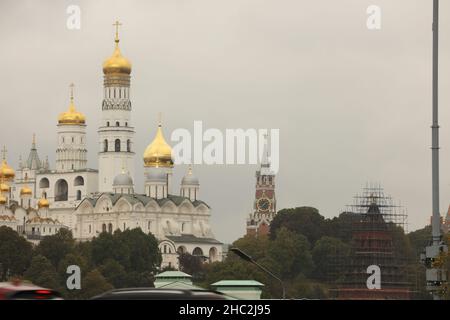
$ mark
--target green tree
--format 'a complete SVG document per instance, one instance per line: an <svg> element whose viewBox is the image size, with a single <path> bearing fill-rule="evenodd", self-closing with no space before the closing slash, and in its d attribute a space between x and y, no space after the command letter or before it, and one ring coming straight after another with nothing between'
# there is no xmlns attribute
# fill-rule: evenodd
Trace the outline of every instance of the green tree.
<svg viewBox="0 0 450 320"><path fill-rule="evenodd" d="M116 288L122 288L127 286L127 274L124 267L118 262L112 259L107 259L98 269L109 283L110 283Z"/></svg>
<svg viewBox="0 0 450 320"><path fill-rule="evenodd" d="M32 255L32 245L17 233L17 232L10 228L5 226L0 226L0 281L5 281L10 277L23 275L24 271L29 267Z"/></svg>
<svg viewBox="0 0 450 320"><path fill-rule="evenodd" d="M157 238L150 234L146 234L139 228L130 230L126 230L122 232L118 230L114 234L102 233L98 237L93 239L91 243L91 252L92 262L94 266L100 266L110 259L115 260L125 268L126 272L156 272L160 265L162 260L161 254L159 251Z"/></svg>
<svg viewBox="0 0 450 320"><path fill-rule="evenodd" d="M253 259L258 260L262 258L267 257L269 246L269 237L264 235L258 237L247 235L235 241L232 246L238 248L246 253L252 257Z"/></svg>
<svg viewBox="0 0 450 320"><path fill-rule="evenodd" d="M201 257L192 255L188 253L183 253L178 256L179 261L180 271L184 272L190 275L195 279L200 279L204 271L204 263L202 258Z"/></svg>
<svg viewBox="0 0 450 320"><path fill-rule="evenodd" d="M82 277L81 286L81 290L79 290L78 299L89 299L95 296L110 290L114 288L104 277L99 270L95 269L88 273L85 277Z"/></svg>
<svg viewBox="0 0 450 320"><path fill-rule="evenodd" d="M51 263L47 258L42 255L38 255L33 257L30 266L25 273L24 276L25 279L30 281L36 285L56 290L60 290L60 286L57 272Z"/></svg>
<svg viewBox="0 0 450 320"><path fill-rule="evenodd" d="M151 272L155 273L159 267L162 261L162 257L158 247L158 240L151 234L145 234L139 227L131 230L128 229L122 232L118 232L114 234L118 243L125 245L128 249L129 265L122 264L128 271L145 272Z"/></svg>
<svg viewBox="0 0 450 320"><path fill-rule="evenodd" d="M332 281L333 282L339 279L342 275L342 267L350 255L350 247L339 239L326 236L317 241L312 251L312 255L315 267L314 274L314 278L322 280Z"/></svg>
<svg viewBox="0 0 450 320"><path fill-rule="evenodd" d="M310 274L314 266L310 250L310 246L306 237L301 234L298 234L283 227L278 229L274 240L270 243L269 252L269 256L280 265L281 274L284 279L290 279L301 273L307 276Z"/></svg>
<svg viewBox="0 0 450 320"><path fill-rule="evenodd" d="M102 232L99 236L94 238L91 242L91 248L90 252L93 266L98 266L106 262L109 258L117 261L129 261L129 253L127 249L124 245L117 242L115 237L111 234L106 232Z"/></svg>
<svg viewBox="0 0 450 320"><path fill-rule="evenodd" d="M320 215L317 209L310 207L296 207L298 208L280 210L273 220L270 227L270 236L272 240L275 239L278 229L283 228L283 227L298 234L301 234L305 236L311 245L314 245L316 241L326 234L327 226L324 217Z"/></svg>
<svg viewBox="0 0 450 320"><path fill-rule="evenodd" d="M75 247L75 240L73 239L72 232L62 227L55 235L49 236L44 237L36 248L36 253L44 256L49 259L53 266L57 269L59 263L65 256L73 251Z"/></svg>

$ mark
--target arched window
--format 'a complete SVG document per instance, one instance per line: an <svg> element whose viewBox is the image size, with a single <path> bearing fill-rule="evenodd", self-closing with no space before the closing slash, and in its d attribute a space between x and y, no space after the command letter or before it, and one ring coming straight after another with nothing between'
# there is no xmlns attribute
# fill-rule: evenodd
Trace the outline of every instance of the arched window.
<svg viewBox="0 0 450 320"><path fill-rule="evenodd" d="M119 121L116 121L116 127L119 127L120 125Z"/></svg>
<svg viewBox="0 0 450 320"><path fill-rule="evenodd" d="M209 258L210 262L215 262L217 259L217 249L215 247L211 247L209 251Z"/></svg>
<svg viewBox="0 0 450 320"><path fill-rule="evenodd" d="M121 143L120 139L116 139L115 142L115 152L120 152L121 150Z"/></svg>
<svg viewBox="0 0 450 320"><path fill-rule="evenodd" d="M62 179L61 179L57 181L55 185L55 201L67 201L68 199L68 184L66 180Z"/></svg>
<svg viewBox="0 0 450 320"><path fill-rule="evenodd" d="M49 182L48 178L42 178L39 183L39 188L44 189L49 188Z"/></svg>
<svg viewBox="0 0 450 320"><path fill-rule="evenodd" d="M128 138L127 143L127 152L131 152L131 142Z"/></svg>
<svg viewBox="0 0 450 320"><path fill-rule="evenodd" d="M187 252L187 251L186 247L182 246L180 246L179 248L178 246L177 253L179 254L183 254Z"/></svg>
<svg viewBox="0 0 450 320"><path fill-rule="evenodd" d="M74 186L83 186L84 184L84 178L81 176L79 176L75 178L74 182Z"/></svg>
<svg viewBox="0 0 450 320"><path fill-rule="evenodd" d="M102 232L106 232L106 224L102 224Z"/></svg>
<svg viewBox="0 0 450 320"><path fill-rule="evenodd" d="M203 252L201 248L197 247L193 250L193 254L191 255L198 256L203 256Z"/></svg>
<svg viewBox="0 0 450 320"><path fill-rule="evenodd" d="M104 141L104 152L108 152L108 141L106 138Z"/></svg>
<svg viewBox="0 0 450 320"><path fill-rule="evenodd" d="M77 190L76 199L77 200L81 200L81 196L82 196L81 190Z"/></svg>
<svg viewBox="0 0 450 320"><path fill-rule="evenodd" d="M108 232L111 233L112 233L113 229L112 225L110 222L108 225Z"/></svg>
<svg viewBox="0 0 450 320"><path fill-rule="evenodd" d="M92 230L91 229L91 225L89 225L89 234L90 234Z"/></svg>
<svg viewBox="0 0 450 320"><path fill-rule="evenodd" d="M109 121L106 123L107 127L109 127L110 126L110 122Z"/></svg>

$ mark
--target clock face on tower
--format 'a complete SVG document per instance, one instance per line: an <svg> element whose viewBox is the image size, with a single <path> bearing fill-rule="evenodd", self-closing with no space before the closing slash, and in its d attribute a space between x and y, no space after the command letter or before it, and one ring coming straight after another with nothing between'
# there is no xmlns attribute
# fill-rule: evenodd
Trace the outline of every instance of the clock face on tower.
<svg viewBox="0 0 450 320"><path fill-rule="evenodd" d="M259 211L268 211L270 208L270 202L267 198L263 198L258 200L257 205Z"/></svg>

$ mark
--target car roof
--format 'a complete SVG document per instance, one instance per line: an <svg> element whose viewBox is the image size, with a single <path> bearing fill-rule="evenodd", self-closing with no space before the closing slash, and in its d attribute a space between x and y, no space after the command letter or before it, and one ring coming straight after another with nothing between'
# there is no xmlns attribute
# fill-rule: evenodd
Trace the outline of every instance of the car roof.
<svg viewBox="0 0 450 320"><path fill-rule="evenodd" d="M90 298L95 300L106 299L174 299L200 299L204 298L217 299L228 299L229 297L217 291L205 290L172 289L156 288L150 287L148 288L130 288L114 289L92 298Z"/></svg>

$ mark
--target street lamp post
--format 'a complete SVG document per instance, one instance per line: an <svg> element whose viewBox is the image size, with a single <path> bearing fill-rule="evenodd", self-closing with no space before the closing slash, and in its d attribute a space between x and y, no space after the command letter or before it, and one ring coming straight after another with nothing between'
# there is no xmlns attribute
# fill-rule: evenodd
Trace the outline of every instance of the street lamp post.
<svg viewBox="0 0 450 320"><path fill-rule="evenodd" d="M432 240L430 245L425 248L425 252L421 255L421 259L427 268L426 273L426 280L427 288L433 295L434 299L439 299L442 294L442 289L447 282L447 271L443 265L438 263L440 255L447 254L448 250L446 244L442 241L441 222L440 218L439 201L439 135L438 112L438 81L439 63L438 59L439 55L439 0L433 0L433 23L432 27L433 35L432 64L432 218L431 222L432 228Z"/></svg>
<svg viewBox="0 0 450 320"><path fill-rule="evenodd" d="M230 248L230 251L234 253L242 259L255 265L260 269L269 275L280 283L282 287L282 299L285 299L285 286L282 280L265 267L259 264L250 256L238 248L234 247L235 248Z"/></svg>

